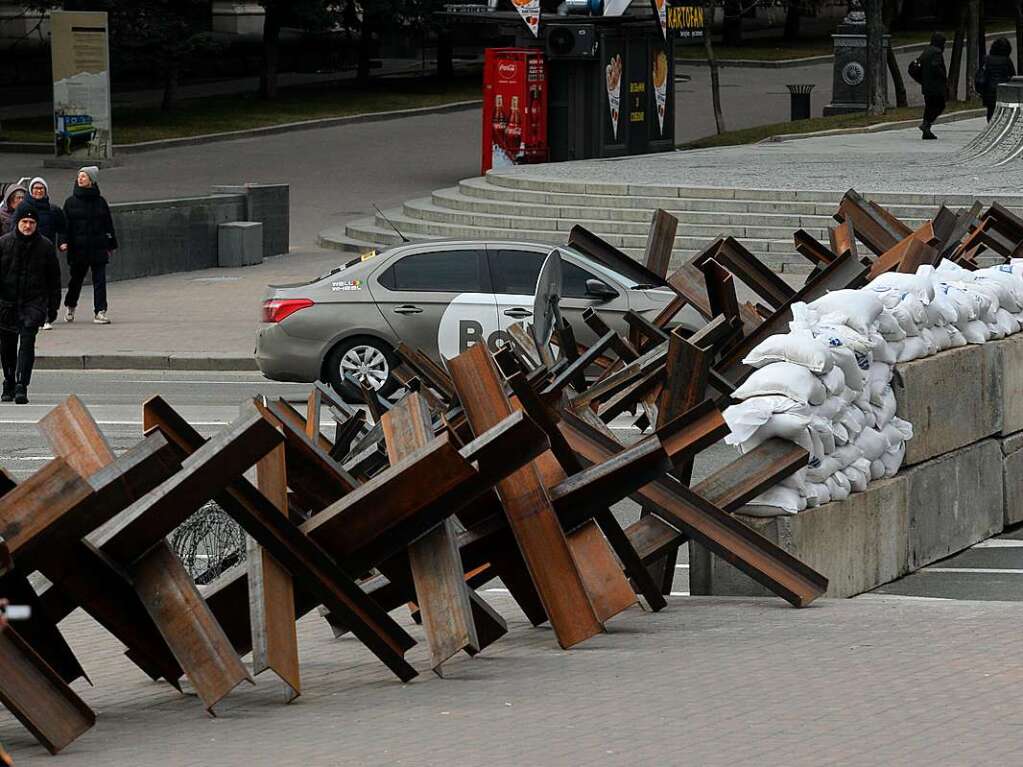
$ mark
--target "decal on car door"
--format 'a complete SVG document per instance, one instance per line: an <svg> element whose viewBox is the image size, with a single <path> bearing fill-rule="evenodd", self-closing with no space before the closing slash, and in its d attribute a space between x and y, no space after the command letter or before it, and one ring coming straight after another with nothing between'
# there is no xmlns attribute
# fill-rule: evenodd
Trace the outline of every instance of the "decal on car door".
<svg viewBox="0 0 1023 767"><path fill-rule="evenodd" d="M496 351L499 341L505 336L497 322L497 313L493 311L494 301L494 294L464 293L456 296L444 311L438 329L438 348L441 358L448 359L455 357L477 343L485 340L492 351ZM488 305L490 310L484 310Z"/></svg>

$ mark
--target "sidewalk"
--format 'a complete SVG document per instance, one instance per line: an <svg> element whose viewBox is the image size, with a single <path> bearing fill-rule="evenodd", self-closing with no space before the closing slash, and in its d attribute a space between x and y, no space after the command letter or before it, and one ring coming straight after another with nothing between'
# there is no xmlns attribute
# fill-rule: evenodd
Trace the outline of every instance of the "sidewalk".
<svg viewBox="0 0 1023 767"><path fill-rule="evenodd" d="M311 280L345 260L345 255L329 251L310 251L275 257L257 266L227 269L211 269L110 283L107 288L112 324L105 326L93 325L91 285L84 287L75 324L65 324L62 314L52 330L39 333L37 344L38 369L68 368L129 369L171 368L201 370L254 370L253 349L260 320L261 302L268 284Z"/></svg>
<svg viewBox="0 0 1023 767"><path fill-rule="evenodd" d="M122 654L117 642L79 611L61 626L96 687L77 681L74 687L99 714L96 726L54 759L4 711L0 710L0 736L19 766L235 765L317 767L321 765L528 765L729 766L788 767L831 765L1006 765L1023 763L1023 745L1018 736L1018 692L1023 676L1017 647L1023 604L882 598L824 601L799 611L776 599L670 598L668 608L654 615L634 608L608 622L608 632L568 652L559 651L549 628L532 629L504 594L481 593L509 621L509 634L476 658L456 657L446 665L444 680L430 674L422 640L407 657L424 674L403 686L353 638L333 640L325 622L313 615L299 623L303 695L287 707L272 672L258 677L256 686L241 685L220 704L215 720L206 715L197 699L145 678ZM394 615L420 641L423 633L401 609Z"/></svg>
<svg viewBox="0 0 1023 767"><path fill-rule="evenodd" d="M253 93L258 89L259 77L253 76L187 84L180 86L178 97L183 99ZM350 68L342 71L319 73L305 73L287 72L279 74L279 87L283 89L304 85L324 85L356 79L356 69ZM159 88L114 92L111 97L112 107L133 106L153 106L162 103L163 90ZM381 66L370 71L373 78L417 74L425 68L422 59L389 58L380 60ZM52 114L52 100L40 102L0 105L0 120ZM426 73L433 74L437 62L429 60L425 62Z"/></svg>

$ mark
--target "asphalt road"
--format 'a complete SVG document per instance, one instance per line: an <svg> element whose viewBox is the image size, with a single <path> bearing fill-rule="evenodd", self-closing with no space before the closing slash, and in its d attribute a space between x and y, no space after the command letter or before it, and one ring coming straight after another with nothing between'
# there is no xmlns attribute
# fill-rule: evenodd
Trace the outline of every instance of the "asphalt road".
<svg viewBox="0 0 1023 767"><path fill-rule="evenodd" d="M33 376L29 405L0 404L0 464L19 480L24 480L54 456L35 423L72 392L85 403L115 451L120 452L134 445L142 436L142 402L154 395L161 395L204 435L211 436L236 418L242 401L260 395L305 401L311 385L268 381L257 373L226 372L220 373L164 371L38 371ZM699 479L734 458L732 448L720 445L701 454L693 474ZM684 547L676 571L674 593L688 593L688 552ZM627 499L612 509L624 525L638 518L639 507ZM611 425L628 441L638 435L622 418ZM332 437L333 423L328 417L323 420L324 434ZM500 590L500 583L488 586Z"/></svg>
<svg viewBox="0 0 1023 767"><path fill-rule="evenodd" d="M153 200L205 194L211 185L250 182L291 184L291 245L297 248L309 248L321 229L373 214L373 202L384 210L479 174L481 120L478 108L463 111L317 129L123 156L121 165L103 170L100 184L110 202ZM832 96L832 63L827 61L801 67L780 69L721 68L722 106L728 130L786 121L789 117L788 83L813 83L812 114L819 115ZM707 68L687 65L677 70L692 79L676 84L676 141L682 143L715 133ZM44 175L51 183L52 196L61 201L70 191L73 172L42 168L42 155L0 154L1 177ZM920 103L919 87L907 81L911 104ZM917 52L898 54L902 72ZM720 182L728 184L727 173Z"/></svg>

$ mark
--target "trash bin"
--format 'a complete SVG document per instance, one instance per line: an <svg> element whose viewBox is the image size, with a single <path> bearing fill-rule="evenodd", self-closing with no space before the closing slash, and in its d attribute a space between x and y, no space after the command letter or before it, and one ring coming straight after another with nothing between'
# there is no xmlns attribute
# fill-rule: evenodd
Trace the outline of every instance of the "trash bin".
<svg viewBox="0 0 1023 767"><path fill-rule="evenodd" d="M814 84L788 84L787 87L790 92L791 106L791 120L794 121L808 119L811 117L811 92L815 86Z"/></svg>

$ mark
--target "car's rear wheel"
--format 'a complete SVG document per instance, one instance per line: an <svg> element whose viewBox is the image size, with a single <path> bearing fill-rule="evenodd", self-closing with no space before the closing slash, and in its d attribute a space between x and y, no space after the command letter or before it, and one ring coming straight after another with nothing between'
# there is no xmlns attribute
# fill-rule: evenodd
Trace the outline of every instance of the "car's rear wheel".
<svg viewBox="0 0 1023 767"><path fill-rule="evenodd" d="M359 383L365 383L377 390L380 395L386 397L393 393L398 385L392 374L393 369L397 364L393 353L383 342L368 338L354 338L341 343L334 347L328 356L326 362L326 374L328 382L336 391L349 401L362 402L362 394L346 380L346 376L352 378Z"/></svg>

